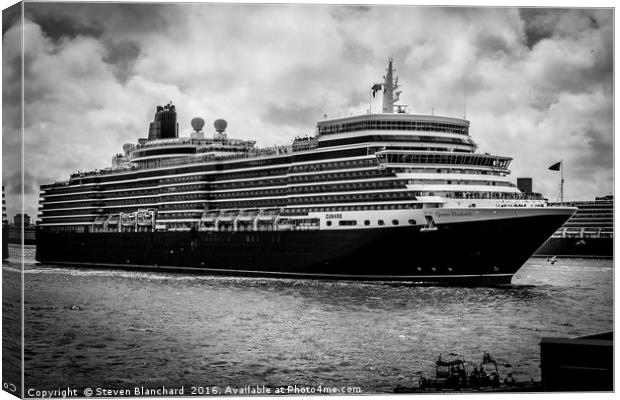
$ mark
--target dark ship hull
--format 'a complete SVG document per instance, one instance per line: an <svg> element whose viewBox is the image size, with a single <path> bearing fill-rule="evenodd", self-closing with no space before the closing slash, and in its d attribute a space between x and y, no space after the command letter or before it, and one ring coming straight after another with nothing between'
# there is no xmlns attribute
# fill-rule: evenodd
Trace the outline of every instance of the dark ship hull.
<svg viewBox="0 0 620 400"><path fill-rule="evenodd" d="M439 225L437 230L424 231L421 226L363 229L296 231L176 232L84 233L54 233L38 229L36 256L38 261L51 264L105 266L154 270L175 270L213 274L278 277L371 280L389 280L458 283L509 283L513 275L548 237L567 219L568 215L541 215L541 216L454 223Z"/></svg>
<svg viewBox="0 0 620 400"><path fill-rule="evenodd" d="M594 237L592 238L551 238L536 252L535 256L543 256L572 257L613 258L613 238L609 237Z"/></svg>

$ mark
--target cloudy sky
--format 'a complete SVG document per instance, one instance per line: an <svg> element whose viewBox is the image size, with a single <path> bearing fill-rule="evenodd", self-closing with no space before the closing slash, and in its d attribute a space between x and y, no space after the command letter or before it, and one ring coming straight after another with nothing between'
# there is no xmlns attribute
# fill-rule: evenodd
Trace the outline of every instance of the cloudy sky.
<svg viewBox="0 0 620 400"><path fill-rule="evenodd" d="M512 175L534 177L534 188L552 200L557 200L559 175L546 167L563 158L565 165L566 199L590 199L613 191L613 15L610 9L424 8L409 6L376 6L177 4L68 4L26 3L23 30L25 53L25 175L26 211L35 216L39 184L66 179L71 172L106 167L124 143L145 137L156 106L172 100L177 105L181 134L189 134L191 117L202 116L209 126L217 117L229 120L228 136L257 140L258 145L288 144L295 135L313 133L318 118L366 112L370 84L381 79L389 55L393 57L403 91L401 99L414 113L464 116L464 92L473 136L481 151L513 157ZM5 13L3 20L3 183L10 195L19 192L19 171L14 167L19 155L18 85L20 70L20 20ZM9 216L16 212L16 204L9 204Z"/></svg>

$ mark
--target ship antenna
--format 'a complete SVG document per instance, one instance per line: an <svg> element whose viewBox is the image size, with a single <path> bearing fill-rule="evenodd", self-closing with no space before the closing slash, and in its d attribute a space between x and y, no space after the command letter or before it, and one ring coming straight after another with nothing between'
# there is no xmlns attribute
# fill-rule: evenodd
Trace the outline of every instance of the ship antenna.
<svg viewBox="0 0 620 400"><path fill-rule="evenodd" d="M398 87L397 79L395 82L393 76L394 69L393 68L393 59L391 56L388 60L388 65L387 72L384 78L384 82L383 87L384 88L382 110L383 113L394 113L394 104L398 99L400 93L397 93L396 99L394 96L394 92Z"/></svg>
<svg viewBox="0 0 620 400"><path fill-rule="evenodd" d="M560 185L560 202L563 203L564 201L564 180L563 173L564 169L563 160L561 160L560 163L561 178Z"/></svg>

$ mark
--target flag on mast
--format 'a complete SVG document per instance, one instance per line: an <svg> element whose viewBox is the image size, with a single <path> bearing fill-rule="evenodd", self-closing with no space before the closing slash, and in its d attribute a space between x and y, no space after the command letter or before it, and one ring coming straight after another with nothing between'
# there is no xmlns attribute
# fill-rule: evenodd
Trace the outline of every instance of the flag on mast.
<svg viewBox="0 0 620 400"><path fill-rule="evenodd" d="M556 162L547 169L554 171L560 171L561 173L560 188L560 202L564 202L564 180L563 176L562 159L560 162Z"/></svg>
<svg viewBox="0 0 620 400"><path fill-rule="evenodd" d="M378 83L376 83L372 86L371 91L372 89L372 95L374 99L376 92L382 89L383 85L384 84Z"/></svg>

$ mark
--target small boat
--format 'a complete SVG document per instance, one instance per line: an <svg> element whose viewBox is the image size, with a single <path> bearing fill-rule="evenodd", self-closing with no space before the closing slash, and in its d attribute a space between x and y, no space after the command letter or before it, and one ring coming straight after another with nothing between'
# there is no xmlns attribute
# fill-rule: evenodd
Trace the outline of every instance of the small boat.
<svg viewBox="0 0 620 400"><path fill-rule="evenodd" d="M483 355L483 359L479 366L480 386L486 387L499 388L500 384L499 372L497 362L493 359L489 353L485 352Z"/></svg>
<svg viewBox="0 0 620 400"><path fill-rule="evenodd" d="M441 354L435 363L436 367L436 375L433 387L438 390L443 389L453 389L458 390L467 385L467 373L465 365L466 363L463 358L453 353L450 353L447 360L443 359Z"/></svg>

